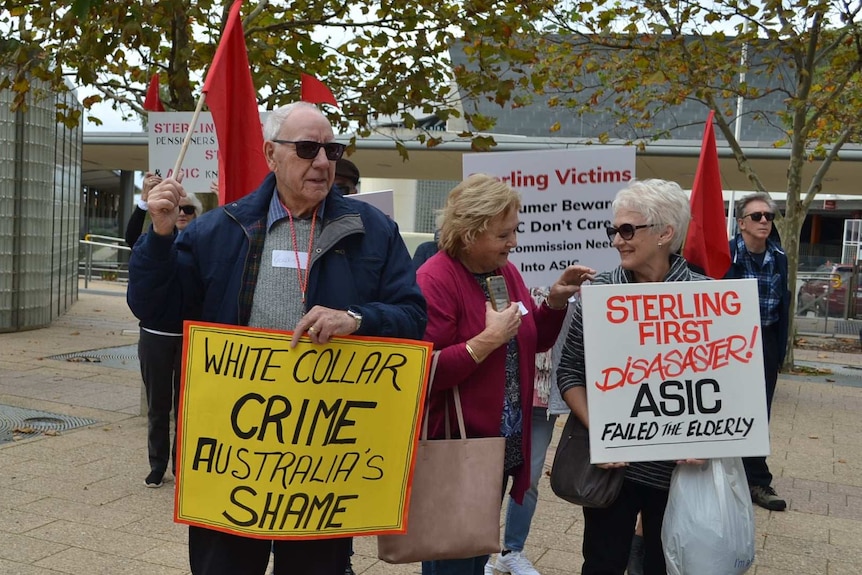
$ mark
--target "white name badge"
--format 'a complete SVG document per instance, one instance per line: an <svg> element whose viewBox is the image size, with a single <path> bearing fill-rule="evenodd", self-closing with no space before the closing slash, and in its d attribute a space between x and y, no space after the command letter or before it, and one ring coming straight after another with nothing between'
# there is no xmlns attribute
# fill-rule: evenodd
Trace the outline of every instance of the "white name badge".
<svg viewBox="0 0 862 575"><path fill-rule="evenodd" d="M307 269L308 256L308 252L299 252L291 250L273 250L272 255L272 266L282 268L294 268Z"/></svg>

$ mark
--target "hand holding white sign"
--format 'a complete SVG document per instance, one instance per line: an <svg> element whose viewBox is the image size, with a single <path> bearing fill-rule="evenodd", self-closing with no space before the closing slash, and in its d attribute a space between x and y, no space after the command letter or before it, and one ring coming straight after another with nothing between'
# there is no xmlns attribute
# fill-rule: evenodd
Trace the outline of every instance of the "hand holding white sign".
<svg viewBox="0 0 862 575"><path fill-rule="evenodd" d="M163 180L150 190L147 201L149 214L152 220L154 233L163 236L172 235L179 213L179 205L180 199L186 196L184 189L180 182L182 177L177 179L171 178Z"/></svg>

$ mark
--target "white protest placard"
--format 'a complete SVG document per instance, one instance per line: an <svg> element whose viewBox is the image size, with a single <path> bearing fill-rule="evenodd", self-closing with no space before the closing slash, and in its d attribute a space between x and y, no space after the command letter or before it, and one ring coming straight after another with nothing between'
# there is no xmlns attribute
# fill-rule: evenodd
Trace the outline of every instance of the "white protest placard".
<svg viewBox="0 0 862 575"><path fill-rule="evenodd" d="M197 194L210 192L210 183L218 181L218 144L215 126L210 112L201 112L194 130L182 164L183 185L186 190ZM148 137L149 171L166 178L171 176L194 113L190 112L148 112ZM263 124L268 112L263 112L260 119Z"/></svg>
<svg viewBox="0 0 862 575"><path fill-rule="evenodd" d="M391 219L394 219L394 190L380 190L382 191L364 192L347 196L349 198L365 202L376 207Z"/></svg>
<svg viewBox="0 0 862 575"><path fill-rule="evenodd" d="M649 461L769 455L769 443L757 284L755 279L583 286L582 293L587 398L589 407L591 458L593 463Z"/></svg>
<svg viewBox="0 0 862 575"><path fill-rule="evenodd" d="M600 271L610 269L618 263L618 256L606 234L606 227L612 225L613 217L611 205L615 194L635 177L635 151L633 147L610 147L599 149L581 149L520 152L499 152L468 154L463 155L463 178L475 173L486 173L506 182L521 194L522 202L517 246L510 255L510 261L516 265L528 286L551 285L568 265L580 263Z"/></svg>

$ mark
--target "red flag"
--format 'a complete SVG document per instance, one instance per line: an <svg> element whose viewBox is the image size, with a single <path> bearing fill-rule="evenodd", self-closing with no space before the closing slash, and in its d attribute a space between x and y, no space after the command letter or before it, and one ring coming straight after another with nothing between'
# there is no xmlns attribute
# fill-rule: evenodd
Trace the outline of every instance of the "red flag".
<svg viewBox="0 0 862 575"><path fill-rule="evenodd" d="M263 138L254 85L252 80L240 15L241 0L236 0L232 6L218 47L204 83L203 91L214 121L219 147L219 206L243 197L258 187L269 171L263 152Z"/></svg>
<svg viewBox="0 0 862 575"><path fill-rule="evenodd" d="M158 112L164 112L165 110L162 104L159 93L159 76L156 72L151 78L143 105L144 110Z"/></svg>
<svg viewBox="0 0 862 575"><path fill-rule="evenodd" d="M692 219L685 241L683 255L688 262L703 269L706 276L718 279L723 277L730 265L730 257L725 213L716 144L713 125L714 111L710 110L703 136L701 152L692 189L690 200Z"/></svg>
<svg viewBox="0 0 862 575"><path fill-rule="evenodd" d="M314 77L303 72L301 75L301 101L317 104L326 103L338 107L337 101L333 94L326 85Z"/></svg>

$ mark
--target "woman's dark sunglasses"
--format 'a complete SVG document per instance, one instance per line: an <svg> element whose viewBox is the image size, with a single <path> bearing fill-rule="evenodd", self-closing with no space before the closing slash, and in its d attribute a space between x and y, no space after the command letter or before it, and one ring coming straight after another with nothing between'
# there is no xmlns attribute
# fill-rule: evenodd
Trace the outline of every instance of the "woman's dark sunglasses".
<svg viewBox="0 0 862 575"><path fill-rule="evenodd" d="M633 238L637 230L653 226L650 224L638 225L634 225L626 223L617 227L609 226L605 228L609 239L612 241L618 232L622 239L627 241Z"/></svg>
<svg viewBox="0 0 862 575"><path fill-rule="evenodd" d="M742 217L743 220L746 217L750 217L752 221L756 222L760 222L762 218L766 217L765 218L767 222L771 222L775 219L775 214L771 212L753 212Z"/></svg>
<svg viewBox="0 0 862 575"><path fill-rule="evenodd" d="M195 213L196 210L194 205L180 205L179 208L182 213L187 215L191 215Z"/></svg>
<svg viewBox="0 0 862 575"><path fill-rule="evenodd" d="M334 142L323 143L305 140L299 141L294 141L275 139L271 141L280 144L291 144L295 146L297 156L303 159L312 160L316 158L321 148L323 148L327 159L331 161L335 161L341 158L346 148L345 144Z"/></svg>

